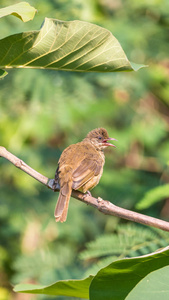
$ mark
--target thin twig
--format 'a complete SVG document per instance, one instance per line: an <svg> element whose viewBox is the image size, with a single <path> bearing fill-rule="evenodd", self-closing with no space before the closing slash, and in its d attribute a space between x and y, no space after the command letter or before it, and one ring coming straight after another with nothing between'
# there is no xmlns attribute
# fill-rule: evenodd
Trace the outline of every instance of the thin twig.
<svg viewBox="0 0 169 300"><path fill-rule="evenodd" d="M107 215L117 216L118 217L139 223L157 228L167 231L169 231L169 222L164 221L156 218L151 217L138 213L119 207L115 205L108 201L98 198L98 199L93 197L88 194L84 194L78 191L73 190L72 193L72 197L77 198L75 199L79 200L96 208L101 212ZM4 148L0 146L0 157L3 157L12 163L18 168L25 172L49 188L54 191L59 191L60 188L58 183L55 183L54 179L50 179L44 176L33 169L20 159L15 156Z"/></svg>
<svg viewBox="0 0 169 300"><path fill-rule="evenodd" d="M12 163L16 167L20 169L40 182L45 185L48 186L48 178L44 176L38 172L33 169L29 166L22 160L17 157L8 151L4 147L0 146L0 157L3 157Z"/></svg>

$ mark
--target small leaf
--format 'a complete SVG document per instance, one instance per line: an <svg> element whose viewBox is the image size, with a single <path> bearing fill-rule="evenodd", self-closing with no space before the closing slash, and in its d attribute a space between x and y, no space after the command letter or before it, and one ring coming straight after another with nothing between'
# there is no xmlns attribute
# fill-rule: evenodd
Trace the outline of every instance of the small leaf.
<svg viewBox="0 0 169 300"><path fill-rule="evenodd" d="M0 69L0 79L3 79L8 73L4 70Z"/></svg>
<svg viewBox="0 0 169 300"><path fill-rule="evenodd" d="M81 21L62 21L46 18L44 23L40 31L34 31L17 34L5 38L0 41L0 64L1 68L39 68L61 70L72 71L95 72L105 72L126 71L130 71L134 70L126 56L120 44L111 32L97 25Z"/></svg>
<svg viewBox="0 0 169 300"><path fill-rule="evenodd" d="M14 290L15 292L24 293L38 294L53 295L57 296L59 295L73 297L85 298L88 299L89 297L89 287L91 282L93 278L93 275L82 280L67 280L59 281L49 286L44 286L28 284L20 284L16 286L15 286Z"/></svg>
<svg viewBox="0 0 169 300"><path fill-rule="evenodd" d="M33 19L37 10L34 7L30 6L30 4L26 2L21 2L14 5L13 5L0 9L0 18L10 15L13 15L19 18L24 22L25 22L29 21Z"/></svg>
<svg viewBox="0 0 169 300"><path fill-rule="evenodd" d="M136 71L137 71L142 68L144 67L148 67L148 65L137 64L132 62L130 62L131 65L133 70Z"/></svg>
<svg viewBox="0 0 169 300"><path fill-rule="evenodd" d="M147 192L143 198L137 203L136 208L139 209L145 209L149 207L157 202L162 200L168 197L169 197L169 184L165 184L165 185L160 186L153 189Z"/></svg>

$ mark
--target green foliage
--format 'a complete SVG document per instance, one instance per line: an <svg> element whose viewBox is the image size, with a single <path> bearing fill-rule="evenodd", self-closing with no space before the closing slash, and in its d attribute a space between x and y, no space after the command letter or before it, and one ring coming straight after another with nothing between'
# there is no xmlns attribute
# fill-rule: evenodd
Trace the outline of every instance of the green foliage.
<svg viewBox="0 0 169 300"><path fill-rule="evenodd" d="M53 178L61 151L70 144L80 141L92 129L103 125L108 131L110 136L118 139L118 148L105 152L106 160L103 175L99 184L92 192L94 196L109 200L119 206L134 210L147 192L160 186L168 184L169 170L167 163L169 159L169 125L168 121L169 109L168 43L169 1L117 1L113 2L97 0L66 0L40 1L32 0L31 4L39 10L33 21L24 24L17 18L10 16L1 19L1 38L24 31L31 31L39 27L46 16L51 18L71 21L76 19L96 24L111 31L119 41L130 60L145 63L148 67L137 72L119 73L83 73L46 70L37 70L25 69L9 70L9 75L0 81L0 143L35 169L48 177ZM9 283L28 282L33 279L35 283L45 286L57 281L73 278L78 279L91 272L94 274L120 256L122 250L123 255L139 255L153 251L159 247L165 246L168 241L168 233L142 228L130 228L120 219L118 227L116 218L103 215L94 209L71 198L67 224L56 224L53 217L54 209L58 195L50 191L6 161L0 158L0 262L1 284L10 293ZM77 258L89 250L88 242L95 243L100 238L104 240L110 242L117 241L117 253L113 254L108 244L106 246L109 252L81 260ZM147 208L143 213L156 217L168 219L167 197ZM14 4L19 1L1 0L1 6ZM93 253L103 252L101 242L97 248L93 246ZM126 241L124 237L125 225L127 234ZM131 248L129 242L133 243ZM130 237L130 230L133 242Z"/></svg>
<svg viewBox="0 0 169 300"><path fill-rule="evenodd" d="M90 295L89 299L93 300L96 299L100 300L105 299L109 300L113 299L122 300L127 298L128 295L130 300L130 292L134 290L135 286L137 285L139 286L141 279L146 278L148 274L155 271L155 272L164 267L169 265L169 256L168 258L169 250L167 249L161 252L145 256L122 260L117 261L111 264L107 267L100 270L94 278L91 283L90 288ZM149 300L154 299L154 291L152 290L151 281L148 286L149 296L150 294ZM140 287L135 294L137 299L138 295L140 295ZM166 282L165 295L168 295L167 288L167 280L164 281ZM140 298L143 300L145 295L143 293ZM144 285L141 285L141 287L144 291ZM156 279L157 281L158 271L156 275ZM167 268L168 273L169 268ZM157 287L158 294L159 292ZM166 269L165 272L166 275Z"/></svg>
<svg viewBox="0 0 169 300"><path fill-rule="evenodd" d="M145 209L149 207L155 203L169 197L169 184L167 184L159 187L157 187L147 192L141 201L136 205L137 209Z"/></svg>
<svg viewBox="0 0 169 300"><path fill-rule="evenodd" d="M131 65L116 38L107 30L96 25L80 21L61 21L54 19L45 18L43 25L39 31L34 31L24 32L10 36L0 40L0 64L1 68L41 68L55 70L77 71L90 72L98 72L131 71L139 68L142 66ZM18 5L14 5L1 10L0 12L0 16L4 16L11 14L21 18L25 21L27 21L34 17L35 9L24 3L19 3ZM33 14L29 15L29 8ZM23 14L18 13L23 10ZM6 75L2 74L3 78Z"/></svg>
<svg viewBox="0 0 169 300"><path fill-rule="evenodd" d="M155 289L158 296L162 288L163 292L163 295L161 299L166 299L168 292L168 286L169 258L169 250L165 248L165 250L147 255L130 259L125 259L116 261L106 267L101 269L95 276L91 276L85 279L77 281L61 281L47 287L43 287L34 285L17 285L14 290L18 292L36 294L59 295L73 296L93 300L97 299L100 300L106 299L111 300L138 299L143 300L148 293L150 300L154 298L154 290L152 288L152 284L157 282ZM158 274L164 281L162 284ZM160 299L157 296L155 299ZM89 292L89 298L87 297Z"/></svg>
<svg viewBox="0 0 169 300"><path fill-rule="evenodd" d="M7 75L8 73L6 71L2 70L0 70L0 79L1 79Z"/></svg>
<svg viewBox="0 0 169 300"><path fill-rule="evenodd" d="M27 22L33 19L35 15L36 11L37 10L33 7L28 4L30 3L25 2L22 2L6 7L0 9L0 18L5 17L9 15L11 15L15 16L20 19L24 22ZM2 61L7 54L8 57L9 53L8 53L10 48L9 46L9 49L6 48L3 54L0 55ZM3 79L8 73L4 70L0 69L0 79ZM5 47L5 45L3 45L1 49Z"/></svg>
<svg viewBox="0 0 169 300"><path fill-rule="evenodd" d="M0 18L4 17L8 15L12 15L17 17L23 21L24 22L26 22L32 20L34 18L36 11L37 10L33 7L28 4L30 3L25 2L21 2L7 7L5 7L0 9Z"/></svg>
<svg viewBox="0 0 169 300"><path fill-rule="evenodd" d="M99 237L94 241L90 242L86 244L86 250L82 251L80 255L80 259L85 260L91 267L87 270L87 274L94 274L97 272L107 264L114 260L120 259L122 258L143 255L153 252L162 247L166 247L169 242L169 234L156 229L151 229L131 224L126 224L122 225L118 225L114 230L114 233L110 234L105 234Z"/></svg>
<svg viewBox="0 0 169 300"><path fill-rule="evenodd" d="M144 278L142 280L130 293L127 297L126 300L133 300L137 298L137 299L141 300L146 299L147 296L149 300L153 299L160 300L158 299L166 300L168 297L168 292L166 288L167 284L166 278L168 277L169 271L169 266L165 266L167 267L160 268L160 269L149 274Z"/></svg>
<svg viewBox="0 0 169 300"><path fill-rule="evenodd" d="M55 295L59 296L58 295L71 297L75 297L88 299L89 297L89 289L93 276L89 277L82 280L74 280L60 281L53 284L47 287L42 286L28 285L29 284L24 285L20 285L16 286L14 290L18 292L24 292L34 294L38 294Z"/></svg>

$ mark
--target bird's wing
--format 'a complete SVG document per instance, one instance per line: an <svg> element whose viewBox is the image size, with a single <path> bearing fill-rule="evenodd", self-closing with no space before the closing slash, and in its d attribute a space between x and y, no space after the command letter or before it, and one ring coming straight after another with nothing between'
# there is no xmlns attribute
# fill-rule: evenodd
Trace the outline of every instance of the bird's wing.
<svg viewBox="0 0 169 300"><path fill-rule="evenodd" d="M75 169L72 175L72 181L73 179L72 187L74 190L78 189L84 185L84 184L90 180L95 176L99 175L100 172L102 168L102 163L101 159L98 160L94 160L89 158L85 158L85 159L81 161L80 165Z"/></svg>

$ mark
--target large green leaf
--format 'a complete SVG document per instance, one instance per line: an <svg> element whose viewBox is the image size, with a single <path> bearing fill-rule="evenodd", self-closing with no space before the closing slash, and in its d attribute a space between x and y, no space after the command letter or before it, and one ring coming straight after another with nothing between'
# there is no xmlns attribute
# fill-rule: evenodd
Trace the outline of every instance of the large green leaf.
<svg viewBox="0 0 169 300"><path fill-rule="evenodd" d="M155 298L138 298L140 293L140 289L144 290L144 289L153 296L151 289L151 284L147 286L147 278L152 283L159 280L158 285L156 285L156 293L160 292L162 288L160 282L160 278L163 278L166 285L165 293L168 297L164 298L169 299L169 291L167 291L168 285L168 276L166 277L168 273L169 259L169 248L167 247L166 249L149 255L128 259L119 260L100 270L95 276L91 276L82 280L71 280L59 281L52 285L46 287L33 285L17 285L14 290L14 291L22 293L42 294L55 295L60 295L72 297L89 298L91 300L124 300L127 296L127 300L140 299L138 300L149 299L153 299ZM130 293L132 298L134 293L135 298L129 299ZM160 297L155 299L162 300Z"/></svg>
<svg viewBox="0 0 169 300"><path fill-rule="evenodd" d="M19 18L24 22L26 22L32 20L34 18L36 11L36 9L34 7L30 6L30 4L26 2L22 2L3 8L0 9L0 18L4 17L8 15L13 15Z"/></svg>
<svg viewBox="0 0 169 300"><path fill-rule="evenodd" d="M122 300L126 299L127 295L135 288L138 283L150 273L154 271L162 268L169 265L169 252L168 247L166 251L161 251L157 253L152 253L154 254L129 259L125 259L113 262L113 263L99 271L92 281L90 287L90 300L105 300L103 299L110 300ZM136 294L134 299L138 299ZM169 299L169 291L167 299ZM158 299L161 300L160 296ZM149 298L143 298L146 299L151 299Z"/></svg>
<svg viewBox="0 0 169 300"><path fill-rule="evenodd" d="M101 72L130 71L134 70L117 39L107 30L99 26L89 23L81 21L63 21L46 18L41 30L28 32L12 35L1 40L0 41L0 68L38 68L73 71L82 71L87 72L92 71ZM141 67L140 65L135 70Z"/></svg>
<svg viewBox="0 0 169 300"><path fill-rule="evenodd" d="M136 300L134 299L141 300L146 300L144 299L153 300L164 300L169 299L169 279L168 281L169 275L169 266L165 266L167 267L161 268L149 274L142 280L139 283L131 292L127 297L126 300Z"/></svg>
<svg viewBox="0 0 169 300"><path fill-rule="evenodd" d="M21 293L41 294L52 295L59 295L72 297L76 297L88 299L89 297L89 287L91 282L93 278L93 276L91 276L87 278L82 280L69 280L59 281L51 285L46 287L38 285L27 284L23 284L17 285L14 289L14 291Z"/></svg>

